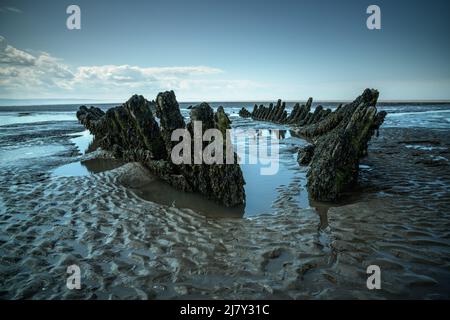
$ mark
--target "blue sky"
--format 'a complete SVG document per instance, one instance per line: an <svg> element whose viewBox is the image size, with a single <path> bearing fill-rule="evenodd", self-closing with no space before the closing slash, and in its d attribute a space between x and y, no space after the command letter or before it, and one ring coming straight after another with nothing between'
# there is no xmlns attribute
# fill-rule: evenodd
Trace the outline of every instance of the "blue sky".
<svg viewBox="0 0 450 320"><path fill-rule="evenodd" d="M0 98L68 98L122 101L135 92L152 99L159 91L174 89L179 100L235 101L240 100L303 100L311 96L317 100L352 99L368 86L380 89L382 100L419 99L450 99L450 44L447 37L450 27L450 1L369 1L359 0L327 1L323 0L291 1L216 1L212 0L156 1L41 1L1 0L0 8ZM377 4L381 9L382 30L368 30L366 26L366 8L371 4ZM66 7L75 3L81 7L81 30L67 30L66 25Z"/></svg>

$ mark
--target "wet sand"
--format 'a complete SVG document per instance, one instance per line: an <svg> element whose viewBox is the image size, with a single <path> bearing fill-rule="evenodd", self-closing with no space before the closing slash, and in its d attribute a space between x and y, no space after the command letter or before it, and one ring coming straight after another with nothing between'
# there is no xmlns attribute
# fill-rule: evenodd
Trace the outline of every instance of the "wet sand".
<svg viewBox="0 0 450 320"><path fill-rule="evenodd" d="M78 177L54 176L50 171L69 160L67 152L39 164L37 159L20 170L3 169L0 184L0 271L0 299L155 299L178 298L276 299L411 298L450 298L450 222L449 218L450 180L450 130L401 129L381 128L380 137L372 140L361 174L361 185L337 206L314 203L312 208L302 208L294 197L304 191L295 180L279 187L273 205L278 214L241 218L217 218L203 215L190 210L154 203L141 198L138 191L152 179L139 164L129 163L110 171ZM366 288L366 266L377 263L382 269L382 290L372 292ZM66 267L72 264L80 265L82 290L66 289ZM71 153L77 154L73 144Z"/></svg>

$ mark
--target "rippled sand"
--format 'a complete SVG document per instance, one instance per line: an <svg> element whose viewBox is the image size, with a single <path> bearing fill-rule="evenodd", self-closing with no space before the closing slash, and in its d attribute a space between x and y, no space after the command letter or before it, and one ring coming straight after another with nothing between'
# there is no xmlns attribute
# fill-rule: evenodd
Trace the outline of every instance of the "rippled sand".
<svg viewBox="0 0 450 320"><path fill-rule="evenodd" d="M48 169L64 162L56 159L24 167L20 170L2 169L0 193L0 299L65 299L69 298L98 299L230 298L234 299L257 298L335 299L346 298L450 298L450 206L449 131L383 129L379 138L372 141L362 174L360 191L354 192L338 207L330 207L324 204L314 204L315 208L301 209L295 197L304 191L295 181L276 189L278 196L273 205L278 214L244 218L211 218L189 210L160 205L141 199L129 187L138 188L150 179L139 164L131 163L107 172L79 177L54 177ZM377 263L382 269L382 290L372 292L366 288L366 266ZM66 267L72 264L80 265L82 290L66 289ZM439 146L428 150L420 150L410 145Z"/></svg>

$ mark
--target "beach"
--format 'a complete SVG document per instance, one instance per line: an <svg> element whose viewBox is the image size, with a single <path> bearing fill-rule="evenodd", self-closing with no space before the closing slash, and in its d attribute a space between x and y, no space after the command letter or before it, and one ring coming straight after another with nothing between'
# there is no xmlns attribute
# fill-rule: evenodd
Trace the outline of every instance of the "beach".
<svg viewBox="0 0 450 320"><path fill-rule="evenodd" d="M169 298L248 299L361 299L418 298L435 299L450 298L450 222L449 218L450 178L450 105L416 104L382 104L377 108L388 112L385 122L369 144L368 156L361 160L359 185L336 204L310 201L306 188L306 169L296 162L297 149L307 142L292 135L288 126L240 118L237 114L243 104L222 102L234 128L255 129L269 135L275 130L285 130L280 138L280 172L274 176L261 177L251 165L242 165L246 186L247 202L245 208L224 208L197 195L189 195L167 187L138 163L123 163L91 145L92 137L77 121L74 112L78 106L0 108L0 271L0 299L165 299ZM80 265L82 290L68 290L66 286L66 267L72 264ZM382 269L382 290L368 290L366 268L374 263ZM182 115L188 119L188 104L181 104ZM250 110L253 102L244 106Z"/></svg>

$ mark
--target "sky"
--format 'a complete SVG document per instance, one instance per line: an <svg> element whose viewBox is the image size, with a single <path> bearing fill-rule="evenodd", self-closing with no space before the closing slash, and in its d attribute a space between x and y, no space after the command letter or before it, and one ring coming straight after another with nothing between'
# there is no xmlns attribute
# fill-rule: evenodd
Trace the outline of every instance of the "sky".
<svg viewBox="0 0 450 320"><path fill-rule="evenodd" d="M310 96L318 100L351 100L368 87L379 89L381 100L450 100L450 43L448 36L450 29L450 2L446 0L425 1L305 0L239 0L182 0L144 1L62 0L48 1L0 0L0 99L95 99L105 101L124 101L135 92L153 100L159 91L174 90L179 101L230 101L305 100ZM77 4L81 10L81 30L69 30L66 26L67 6ZM368 5L377 4L381 10L381 30L369 30L366 25Z"/></svg>

